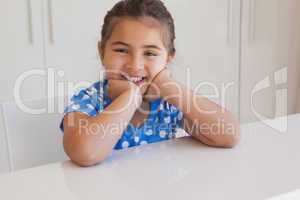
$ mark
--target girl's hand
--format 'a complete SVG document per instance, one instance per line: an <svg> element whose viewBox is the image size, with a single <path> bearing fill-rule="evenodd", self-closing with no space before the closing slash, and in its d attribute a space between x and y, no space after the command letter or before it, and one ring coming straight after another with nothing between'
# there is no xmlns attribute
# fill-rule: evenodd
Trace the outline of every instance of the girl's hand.
<svg viewBox="0 0 300 200"><path fill-rule="evenodd" d="M151 84L148 87L145 95L144 96L145 99L149 101L150 100L154 100L161 97L161 93L160 89L163 84L169 82L170 78L171 80L171 75L170 71L166 68L165 68L159 72L152 80Z"/></svg>
<svg viewBox="0 0 300 200"><path fill-rule="evenodd" d="M117 98L119 96L126 91L133 89L139 89L136 85L131 82L123 80L113 79L109 79L108 82L108 95L111 100L113 100Z"/></svg>
<svg viewBox="0 0 300 200"><path fill-rule="evenodd" d="M169 69L165 68L159 72L154 78L152 82L155 84L159 85L160 84L167 82L171 79L171 73Z"/></svg>
<svg viewBox="0 0 300 200"><path fill-rule="evenodd" d="M115 99L123 93L129 90L138 90L138 91L141 95L145 94L146 91L148 87L148 84L143 84L139 86L130 81L117 79L109 79L108 82L108 95L111 100L113 100Z"/></svg>

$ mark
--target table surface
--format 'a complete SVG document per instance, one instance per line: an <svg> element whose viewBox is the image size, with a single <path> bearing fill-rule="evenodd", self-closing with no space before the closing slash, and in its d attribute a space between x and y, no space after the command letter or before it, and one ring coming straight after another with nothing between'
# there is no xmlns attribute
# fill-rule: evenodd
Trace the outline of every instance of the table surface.
<svg viewBox="0 0 300 200"><path fill-rule="evenodd" d="M300 114L288 116L288 131L281 133L262 122L241 125L242 140L234 149L224 149L208 147L189 137L180 138L171 140L113 152L112 156L100 165L87 168L81 168L68 161L55 163L2 175L0 177L0 199L28 199L32 200L49 199L66 199L70 200L77 199L91 199L169 199L176 200L182 199L227 200L262 200L298 189L300 189ZM268 122L276 127L284 122L285 118L279 118Z"/></svg>

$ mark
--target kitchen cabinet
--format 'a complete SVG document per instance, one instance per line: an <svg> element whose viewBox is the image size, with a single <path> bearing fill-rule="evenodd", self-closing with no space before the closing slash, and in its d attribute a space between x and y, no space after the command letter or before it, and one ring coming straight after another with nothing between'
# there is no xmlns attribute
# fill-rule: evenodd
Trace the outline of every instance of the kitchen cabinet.
<svg viewBox="0 0 300 200"><path fill-rule="evenodd" d="M16 0L2 0L0 3L0 18L1 30L0 45L1 43L0 52L0 64L1 68L0 83L0 101L10 101L14 99L14 88L16 80L22 76L23 72L28 71L44 69L44 52L42 28L42 23L41 18L42 14L41 7L41 1L37 0L24 0L20 1ZM45 76L27 76L20 86L21 89L20 94L22 99L33 99L45 97Z"/></svg>
<svg viewBox="0 0 300 200"><path fill-rule="evenodd" d="M103 19L106 13L117 1L89 0L90 1L75 0L70 3L70 1L50 0L46 0L43 8L45 15L43 22L44 23L45 43L46 55L45 53L47 67L50 67L57 71L61 70L65 71L62 76L58 76L57 81L67 81L75 85L85 81L87 85L94 83L99 80L102 69L100 59L98 55L97 44L101 37L100 34Z"/></svg>
<svg viewBox="0 0 300 200"><path fill-rule="evenodd" d="M206 96L229 109L238 117L239 113L239 52L240 30L240 0L234 0L221 1L217 0L203 0L171 1L165 1L167 6L170 10L174 17L176 33L177 33L176 46L178 51L177 56L173 64L172 69L175 77L187 85L195 89L201 94Z"/></svg>
<svg viewBox="0 0 300 200"><path fill-rule="evenodd" d="M267 119L281 116L295 112L297 95L297 87L300 73L299 69L300 65L299 58L299 34L299 14L300 8L299 1L295 0L289 0L285 1L279 0L245 0L243 3L242 28L241 55L240 102L241 122L247 122Z"/></svg>

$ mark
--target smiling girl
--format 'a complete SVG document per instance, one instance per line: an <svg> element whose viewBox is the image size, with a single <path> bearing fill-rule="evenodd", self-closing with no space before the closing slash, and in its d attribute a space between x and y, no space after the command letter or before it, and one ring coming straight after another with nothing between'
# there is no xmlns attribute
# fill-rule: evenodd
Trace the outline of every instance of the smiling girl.
<svg viewBox="0 0 300 200"><path fill-rule="evenodd" d="M72 161L81 166L90 166L101 162L115 149L121 149L174 138L178 128L182 128L193 138L209 146L230 148L236 145L239 139L239 125L230 112L202 96L196 95L193 91L178 83L171 77L168 66L175 56L176 51L174 46L175 32L173 18L164 5L160 0L124 0L117 3L105 16L101 34L102 38L98 45L99 54L106 73L105 80L95 83L90 87L81 91L72 97L70 105L66 108L61 127L64 132L64 138L63 142L65 151Z"/></svg>

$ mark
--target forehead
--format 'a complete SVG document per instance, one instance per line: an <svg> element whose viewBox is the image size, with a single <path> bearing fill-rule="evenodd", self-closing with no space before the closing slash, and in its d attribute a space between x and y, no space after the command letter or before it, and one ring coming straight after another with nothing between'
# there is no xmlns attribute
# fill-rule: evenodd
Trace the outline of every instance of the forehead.
<svg viewBox="0 0 300 200"><path fill-rule="evenodd" d="M159 46L163 46L163 36L164 32L163 27L159 22L153 19L149 19L145 18L143 19L139 19L125 18L117 22L117 23L113 29L112 34L110 38L110 42L119 41L125 42L129 44L136 45L145 45L149 44L153 45L154 44Z"/></svg>

